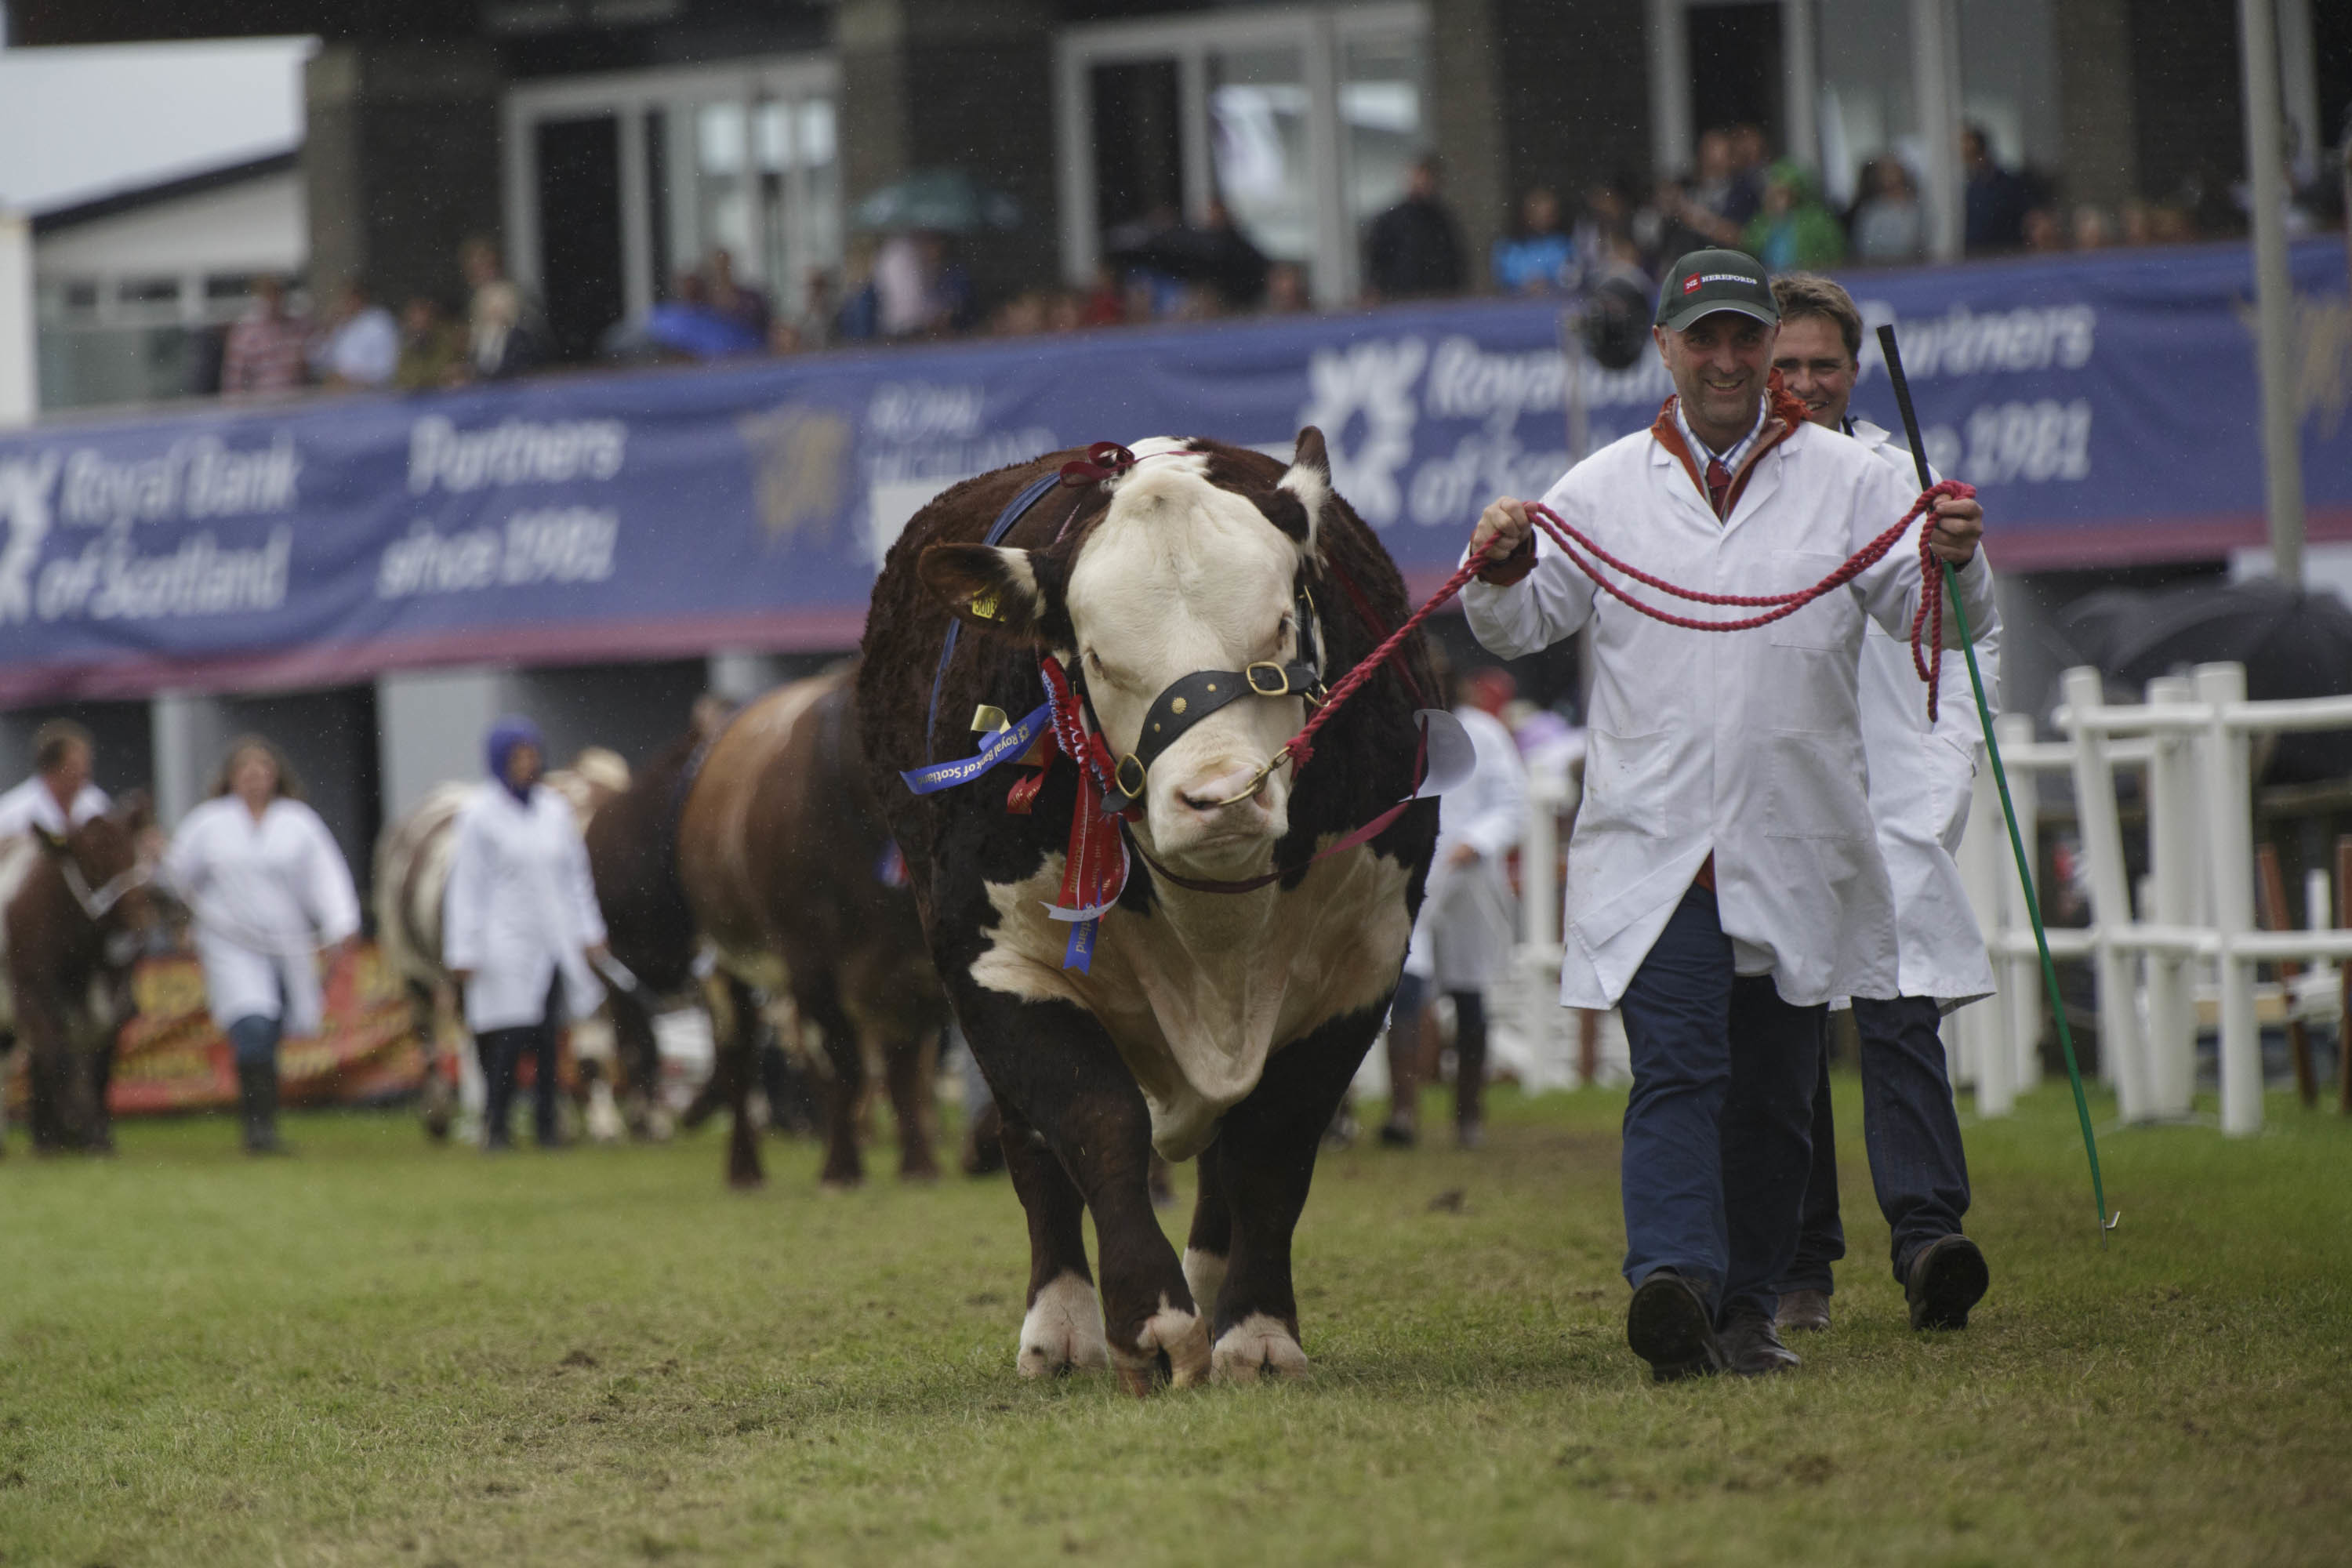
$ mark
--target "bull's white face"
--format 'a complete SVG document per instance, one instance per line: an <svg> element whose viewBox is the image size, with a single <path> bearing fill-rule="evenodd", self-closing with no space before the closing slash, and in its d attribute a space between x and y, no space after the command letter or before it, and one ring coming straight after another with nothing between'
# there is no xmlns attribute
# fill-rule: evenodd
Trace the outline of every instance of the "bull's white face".
<svg viewBox="0 0 2352 1568"><path fill-rule="evenodd" d="M1214 454L1164 437L1135 444L1136 466L1117 479L1108 511L1084 540L1056 585L1040 583L1041 560L1020 549L939 544L924 552L921 572L933 591L974 624L1001 634L1038 638L1083 679L1114 760L1140 752L1141 730L1153 705L1171 684L1200 671L1242 672L1256 662L1286 663L1298 656L1294 592L1303 563L1315 552L1318 521L1332 500L1327 449L1319 431L1301 431L1297 458L1273 489L1243 493L1210 480ZM1303 699L1248 696L1197 719L1149 764L1140 833L1156 857L1219 878L1263 868L1287 826L1289 768L1256 777L1306 721Z"/></svg>
<svg viewBox="0 0 2352 1568"><path fill-rule="evenodd" d="M1210 484L1188 457L1142 463L1120 483L1108 513L1084 545L1068 576L1066 604L1077 647L1062 653L1075 656L1114 758L1138 750L1146 714L1165 687L1198 670L1240 671L1255 661L1285 662L1297 654L1293 589L1303 554L1301 543L1277 530L1248 498ZM1144 826L1155 853L1209 870L1228 872L1262 860L1287 829L1288 769L1276 770L1241 799L1234 799L1305 721L1303 700L1246 697L1200 720L1151 763L1148 777Z"/></svg>

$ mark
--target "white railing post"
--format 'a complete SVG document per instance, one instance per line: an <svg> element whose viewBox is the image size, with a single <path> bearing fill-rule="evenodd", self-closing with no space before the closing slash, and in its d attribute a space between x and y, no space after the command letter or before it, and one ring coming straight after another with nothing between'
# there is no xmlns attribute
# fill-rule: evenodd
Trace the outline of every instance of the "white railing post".
<svg viewBox="0 0 2352 1568"><path fill-rule="evenodd" d="M1952 1018L1959 1049L1954 1084L1973 1083L1978 1114L1988 1117L2007 1115L2014 1109L2014 1047L2008 1035L2005 991L2013 981L2004 977L2011 966L1995 958L1996 995L1961 1009ZM1965 890L1990 944L2004 934L2002 884L2016 879L1991 770L1981 766L1974 781L1968 824L1957 860Z"/></svg>
<svg viewBox="0 0 2352 1568"><path fill-rule="evenodd" d="M2241 956L2241 943L2252 931L2252 881L2253 871L2251 772L2247 739L2230 722L2229 707L2245 701L2244 668L2234 663L2197 666L2193 676L2197 699L2211 710L2199 745L2206 821L2202 827L2208 848L2219 950L2220 1010L2220 1078L2222 1131L2231 1135L2258 1133L2263 1121L2263 1077L2250 961Z"/></svg>
<svg viewBox="0 0 2352 1568"><path fill-rule="evenodd" d="M2132 966L2116 944L2116 937L2132 923L2132 909L2106 734L2090 719L2104 703L2101 676L2094 668L2076 667L2064 674L2065 726L2073 749L2073 771L2081 847L2088 868L2094 923L2093 955L2097 984L2100 1052L2103 1067L2115 1086L2123 1120L2138 1121L2149 1115L2146 1054L2141 1047Z"/></svg>
<svg viewBox="0 0 2352 1568"><path fill-rule="evenodd" d="M2040 1046L2043 1022L2044 989L2038 959L2029 945L2020 943L2018 952L2003 961L1999 975L2008 1026L2005 1032L2011 1050L2011 1085L2018 1090L2034 1087L2041 1079ZM2035 770L2022 766L2008 773L2011 799L2028 865L2039 877L2039 782ZM2031 936L2034 911L2028 908L2027 893L2013 864L2007 864L2000 872L2002 935ZM2005 752L2020 752L2035 742L2033 719L2023 713L2005 713L1995 719L1995 733Z"/></svg>
<svg viewBox="0 0 2352 1568"><path fill-rule="evenodd" d="M2141 913L2148 923L2182 929L2195 924L2199 856L2195 815L2198 792L2196 755L2189 734L2160 727L2154 735L2147 789L2151 897ZM2151 1116L2185 1117L2191 1109L2194 1081L2196 1020L2192 958L2171 950L2147 953L2147 1037L2146 1053ZM2152 709L2182 706L2194 701L2194 685L2187 677L2166 677L2147 683L2147 699Z"/></svg>

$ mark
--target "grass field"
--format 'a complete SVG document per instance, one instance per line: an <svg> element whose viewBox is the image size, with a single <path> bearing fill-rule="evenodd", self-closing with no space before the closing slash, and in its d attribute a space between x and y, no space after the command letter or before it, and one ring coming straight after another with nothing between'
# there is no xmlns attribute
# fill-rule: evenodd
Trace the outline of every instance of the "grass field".
<svg viewBox="0 0 2352 1568"><path fill-rule="evenodd" d="M234 1153L225 1120L126 1125L116 1161L0 1163L0 1563L2342 1563L2352 1550L2352 1126L2273 1099L2273 1133L2242 1143L2192 1127L2116 1132L2105 1140L2108 1190L2125 1220L2102 1255L2065 1092L2045 1088L2015 1120L1970 1128L1978 1234L1993 1261L1994 1291L1962 1335L1909 1334L1861 1162L1853 1084L1840 1083L1850 1245L1835 1326L1793 1378L1654 1387L1622 1345L1614 1095L1503 1100L1485 1152L1355 1151L1326 1158L1298 1243L1311 1384L1127 1399L1106 1375L1024 1385L1011 1369L1025 1261L1017 1206L1003 1179L819 1196L812 1148L772 1144L771 1187L749 1197L720 1190L718 1141L504 1159L429 1148L401 1115L298 1116L299 1160L254 1163Z"/></svg>

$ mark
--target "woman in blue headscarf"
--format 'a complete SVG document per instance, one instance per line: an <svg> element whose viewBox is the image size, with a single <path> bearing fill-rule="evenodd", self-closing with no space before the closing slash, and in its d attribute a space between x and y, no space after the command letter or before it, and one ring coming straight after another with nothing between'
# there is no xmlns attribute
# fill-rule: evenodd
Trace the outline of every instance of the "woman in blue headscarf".
<svg viewBox="0 0 2352 1568"><path fill-rule="evenodd" d="M556 1045L562 1021L592 1013L603 997L593 966L603 956L605 936L580 830L570 804L541 783L545 747L539 731L528 719L509 717L491 727L486 747L489 777L459 816L445 902L444 960L464 990L467 1024L476 1037L488 1089L485 1149L511 1147L508 1124L519 1064L526 1052L535 1056L535 1131L541 1147L556 1146Z"/></svg>

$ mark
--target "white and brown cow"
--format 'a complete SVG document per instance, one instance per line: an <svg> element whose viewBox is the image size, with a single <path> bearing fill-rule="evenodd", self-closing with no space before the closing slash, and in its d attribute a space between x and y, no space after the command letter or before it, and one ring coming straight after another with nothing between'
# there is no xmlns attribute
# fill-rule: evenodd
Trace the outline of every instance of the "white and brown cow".
<svg viewBox="0 0 2352 1568"><path fill-rule="evenodd" d="M956 486L915 518L888 556L869 616L857 697L881 798L906 858L935 963L1004 1117L1006 1158L1028 1217L1034 1259L1017 1364L1027 1376L1113 1363L1130 1387L1305 1372L1289 1255L1320 1137L1390 1005L1433 849L1436 804L1412 805L1367 844L1317 858L1414 789L1416 692L1433 689L1422 648L1372 680L1326 725L1307 767L1256 776L1307 717L1301 696L1249 697L1188 718L1171 686L1312 659L1334 680L1409 613L1400 575L1371 532L1332 489L1322 437L1307 429L1290 463L1208 440L1153 439L1041 495L995 546L982 542L1017 496L1085 454L1063 452ZM938 794L912 794L900 772L970 753L977 705L1025 715L1042 700L1042 657L1078 677L1112 758L1149 752L1142 727L1160 722L1180 737L1151 759L1125 832L1138 855L1086 972L1063 967L1071 924L1053 919L1079 783L1075 763L1056 757L1032 795L1011 764ZM1153 1147L1171 1158L1199 1157L1199 1200L1181 1263L1160 1230L1146 1185ZM1100 1306L1081 1236L1089 1211L1099 1238ZM952 612L964 627L932 697Z"/></svg>

